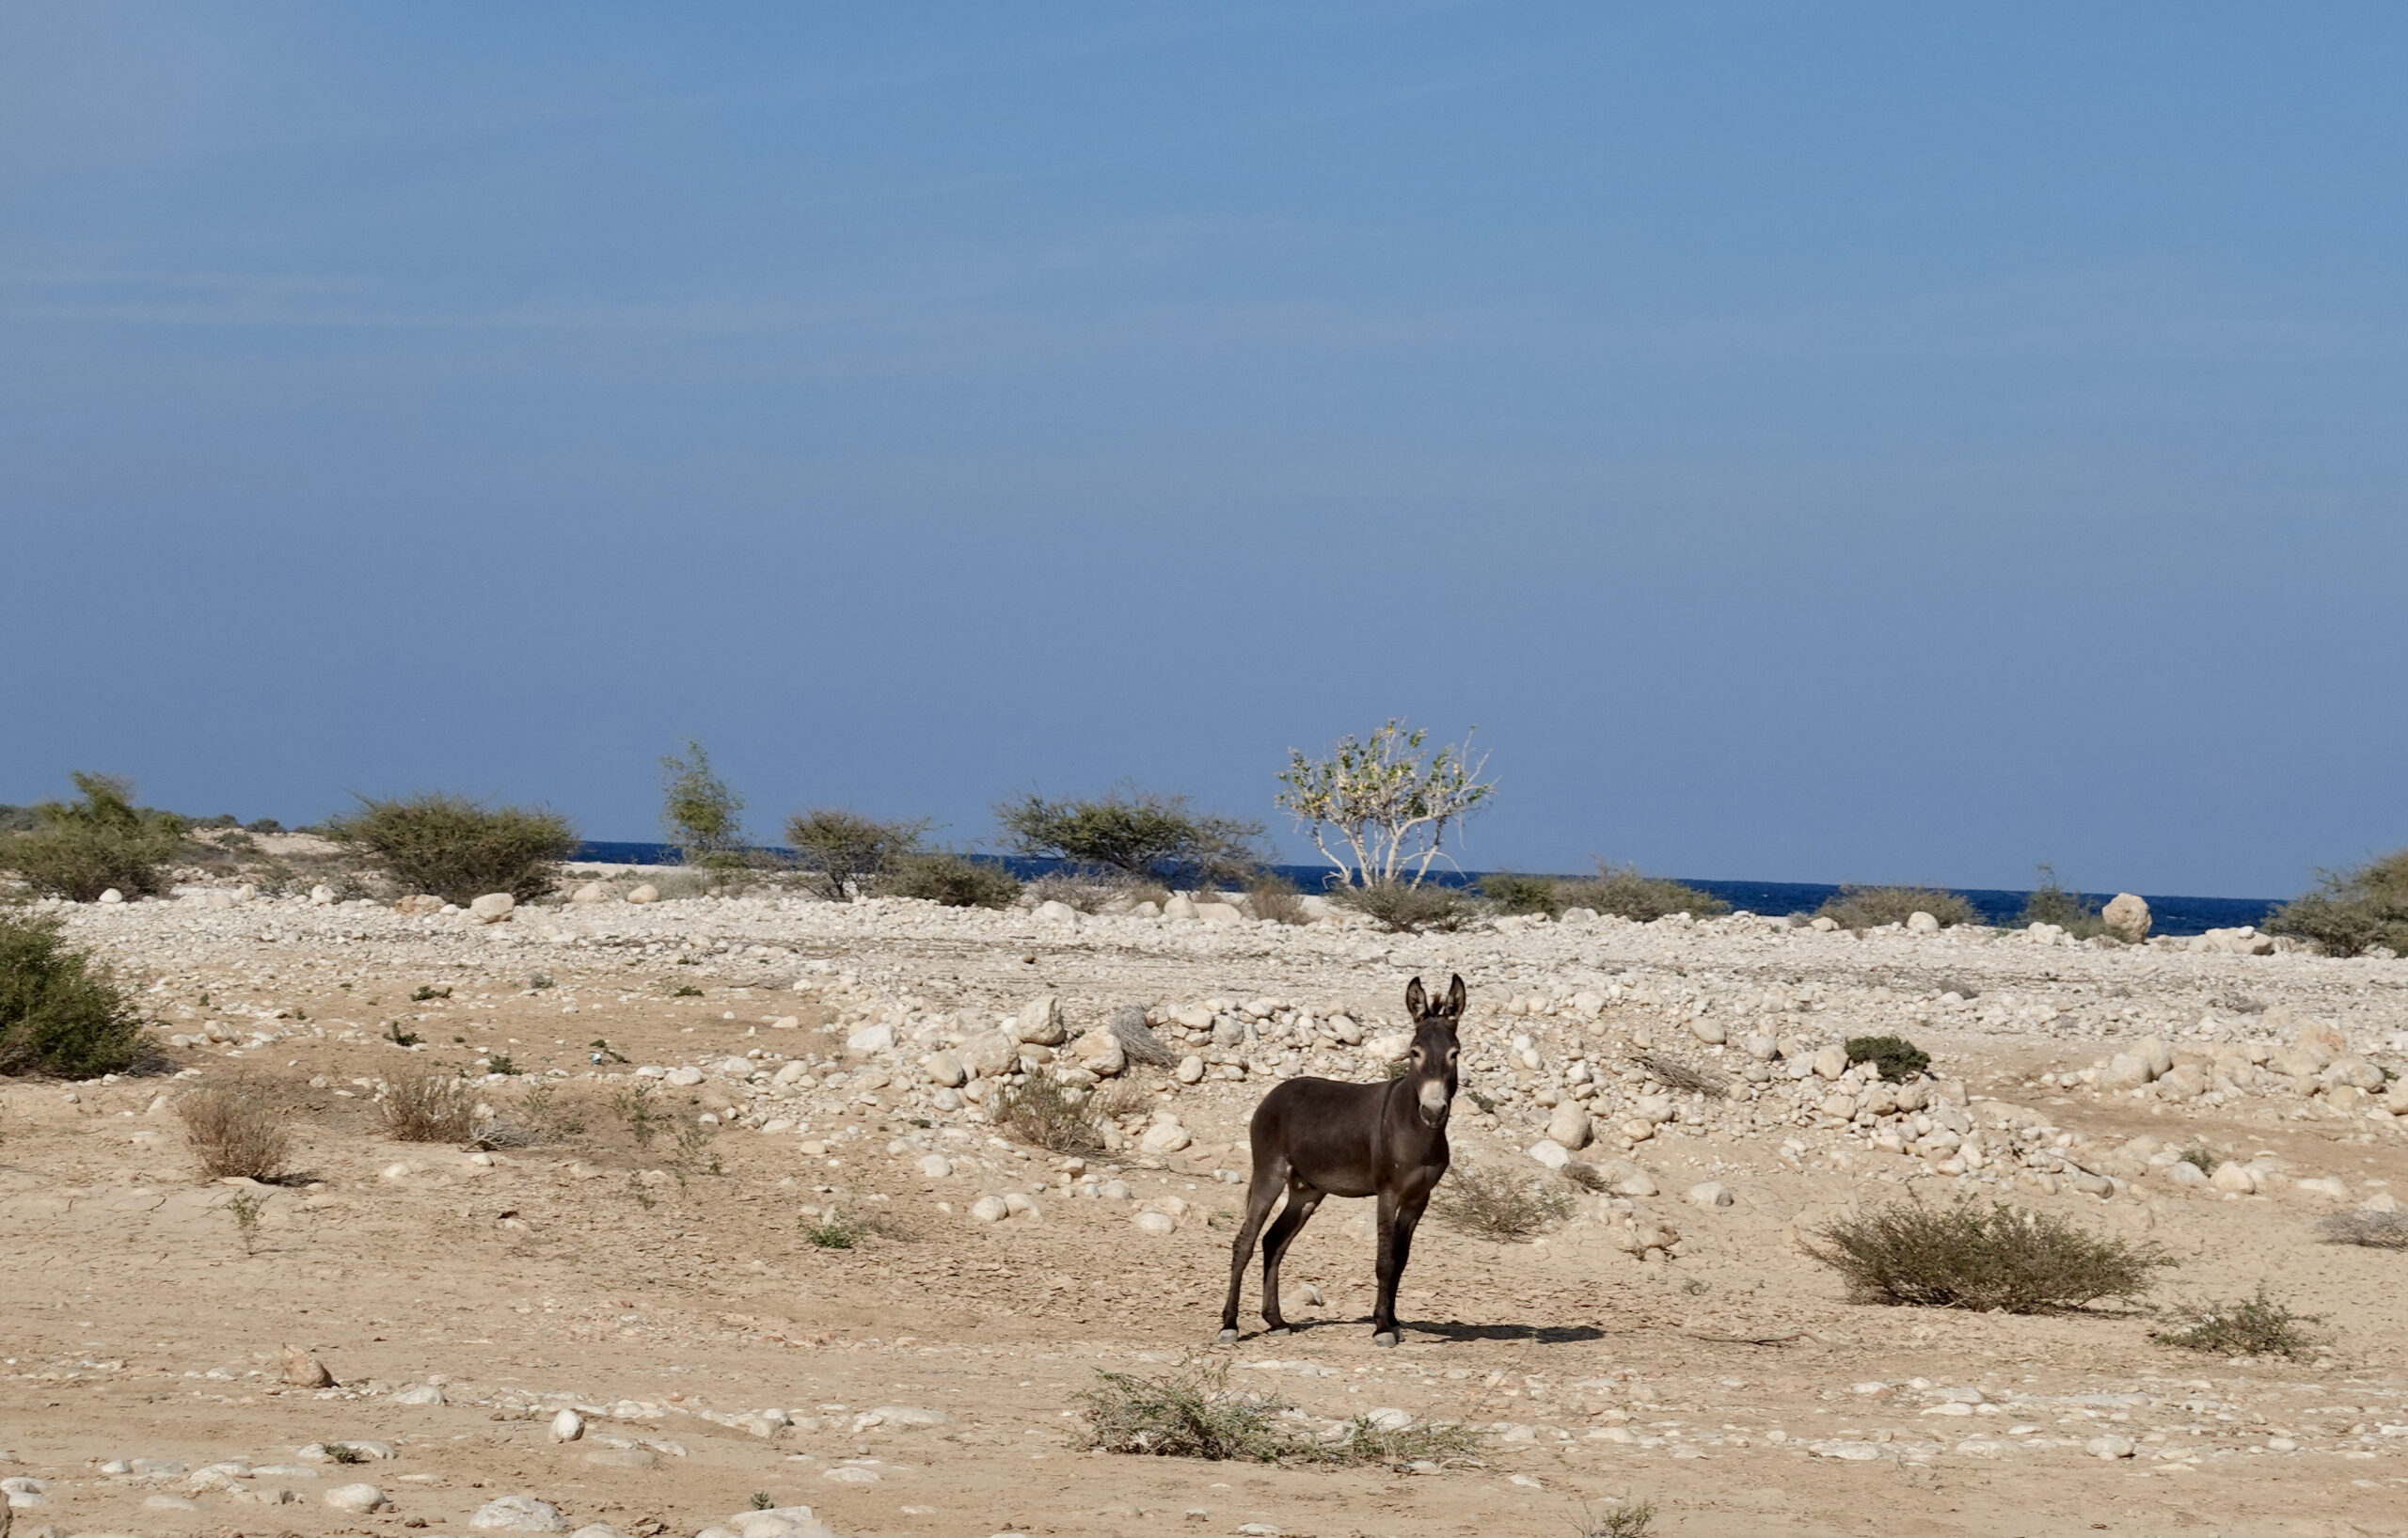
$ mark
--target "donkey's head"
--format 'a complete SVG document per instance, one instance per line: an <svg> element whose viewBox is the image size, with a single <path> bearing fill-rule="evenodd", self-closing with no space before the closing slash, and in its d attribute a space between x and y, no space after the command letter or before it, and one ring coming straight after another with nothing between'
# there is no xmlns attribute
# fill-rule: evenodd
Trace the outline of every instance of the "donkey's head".
<svg viewBox="0 0 2408 1538"><path fill-rule="evenodd" d="M1466 1004L1467 989L1458 974L1444 998L1434 999L1427 995L1418 975L1408 986L1405 1004L1414 1021L1414 1038L1403 1076L1412 1082L1418 1112L1424 1123L1434 1128L1444 1123L1456 1090L1459 1050L1456 1028Z"/></svg>

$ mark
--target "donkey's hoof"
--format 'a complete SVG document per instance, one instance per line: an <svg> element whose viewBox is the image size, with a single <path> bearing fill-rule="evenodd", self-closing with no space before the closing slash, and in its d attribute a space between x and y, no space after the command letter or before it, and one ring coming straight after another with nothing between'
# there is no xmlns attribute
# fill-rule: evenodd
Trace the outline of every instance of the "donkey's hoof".
<svg viewBox="0 0 2408 1538"><path fill-rule="evenodd" d="M1401 1341L1400 1333L1395 1331L1386 1331L1375 1334L1373 1340L1375 1347L1390 1348L1398 1346Z"/></svg>
<svg viewBox="0 0 2408 1538"><path fill-rule="evenodd" d="M1240 1340L1240 1332L1234 1328L1223 1328L1216 1338L1219 1344L1234 1344Z"/></svg>

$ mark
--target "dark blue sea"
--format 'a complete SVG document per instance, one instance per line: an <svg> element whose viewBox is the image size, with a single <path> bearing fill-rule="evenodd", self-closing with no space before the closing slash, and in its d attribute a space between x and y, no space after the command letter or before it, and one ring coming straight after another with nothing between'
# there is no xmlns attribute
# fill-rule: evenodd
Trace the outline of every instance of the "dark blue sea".
<svg viewBox="0 0 2408 1538"><path fill-rule="evenodd" d="M2261 923L2283 899L2195 896L2141 894L2150 906L2155 934L2187 935ZM1735 909L1770 915L1811 912L1841 889L1833 884L1676 878L1730 902ZM679 864L675 848L657 843L589 841L580 845L577 859L600 863L662 864ZM1952 889L1967 900L1988 924L2011 923L2020 912L2030 894L2023 890ZM1058 862L1002 856L972 856L1002 864L1025 880L1061 868ZM1307 892L1322 889L1330 874L1328 866L1271 866ZM1476 885L1483 872L1434 872L1430 880L1452 886ZM2115 894L2084 894L2093 902L2102 904Z"/></svg>

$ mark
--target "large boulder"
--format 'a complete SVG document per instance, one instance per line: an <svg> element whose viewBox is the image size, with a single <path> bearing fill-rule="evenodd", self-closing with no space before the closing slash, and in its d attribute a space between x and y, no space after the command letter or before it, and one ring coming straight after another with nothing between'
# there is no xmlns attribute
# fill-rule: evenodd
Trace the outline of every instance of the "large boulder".
<svg viewBox="0 0 2408 1538"><path fill-rule="evenodd" d="M1019 1042L1011 1036L998 1030L980 1033L966 1039L957 1051L958 1059L969 1076L980 1078L993 1077L1014 1068L1019 1060Z"/></svg>
<svg viewBox="0 0 2408 1538"><path fill-rule="evenodd" d="M1066 1032L1058 996L1051 993L1037 997L1025 1003L1015 1018L1012 1033L1018 1041L1055 1047L1065 1041Z"/></svg>
<svg viewBox="0 0 2408 1538"><path fill-rule="evenodd" d="M1070 1050L1080 1065L1101 1077L1112 1077L1124 1071L1128 1062L1126 1048L1116 1034L1108 1030L1090 1030L1077 1039Z"/></svg>
<svg viewBox="0 0 2408 1538"><path fill-rule="evenodd" d="M2102 920L2109 930L2129 943L2138 943L2147 938L2152 928L2153 916L2145 899L2135 894L2122 893L2114 897L2103 910Z"/></svg>
<svg viewBox="0 0 2408 1538"><path fill-rule="evenodd" d="M1592 1139L1592 1128L1590 1115L1577 1102L1566 1101L1557 1107L1547 1125L1546 1135L1549 1140L1566 1150L1576 1151L1587 1147Z"/></svg>
<svg viewBox="0 0 2408 1538"><path fill-rule="evenodd" d="M491 924L508 921L515 906L515 898L510 893L494 893L478 896L469 904L469 914L480 923Z"/></svg>

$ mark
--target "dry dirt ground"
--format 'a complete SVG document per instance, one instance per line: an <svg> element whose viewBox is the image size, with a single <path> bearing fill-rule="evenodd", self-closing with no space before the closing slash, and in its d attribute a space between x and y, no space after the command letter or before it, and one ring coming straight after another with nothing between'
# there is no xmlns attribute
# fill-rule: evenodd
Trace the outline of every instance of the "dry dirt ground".
<svg viewBox="0 0 2408 1538"><path fill-rule="evenodd" d="M17 1479L16 1534L455 1533L493 1497L533 1496L578 1525L688 1535L754 1505L810 1506L835 1533L1570 1533L1618 1498L1652 1501L1658 1533L2408 1532L2408 1255L2318 1243L2327 1198L2216 1194L2138 1175L2111 1197L1962 1181L1798 1121L1670 1126L1629 1155L1656 1175L1684 1254L1636 1260L1588 1213L1538 1242L1499 1245L1425 1223L1403 1293L1404 1345L1372 1348L1368 1203L1331 1200L1295 1246L1286 1282L1322 1296L1293 1335L1245 1340L1213 1348L1247 1112L1263 1076L1180 1089L1153 1070L1143 1095L1176 1108L1196 1141L1168 1157L1108 1156L1086 1172L1128 1181L1131 1202L1040 1190L1037 1215L976 1224L967 1204L1057 1169L904 1082L801 1101L768 1134L766 1090L720 1097L721 1127L639 1142L620 1110L632 1066L709 1064L736 1053L844 1066L846 1030L875 1017L990 1019L1050 990L1078 1025L1117 1005L1273 995L1394 1020L1408 977L1462 971L1477 1001L1465 1039L1514 1030L1504 997L1618 977L1627 991L1569 1035L1671 1029L1668 997L1692 984L1745 1021L1776 990L1817 1039L1907 1024L1972 1098L2028 1103L2101 1145L2142 1132L2344 1180L2351 1203L2408 1182L2402 1121L2278 1096L2181 1104L2033 1085L2222 999L2335 1023L2375 1056L2403 1025L2408 963L2044 948L1992 938L1823 935L1606 922L1415 938L1130 919L1048 926L1029 915L717 899L532 910L491 928L352 904L182 901L71 911L71 935L110 960L174 1032L218 1021L230 1041L172 1049L161 1073L80 1086L16 1080L0 1090L0 1474ZM2153 1299L2238 1297L2262 1279L2322 1324L2328 1352L2307 1362L2207 1358L2153 1341L2144 1308L2029 1318L1855 1304L1793 1241L1827 1213L1963 1185L2170 1247L2180 1261ZM1163 1372L1194 1354L1324 1423L1378 1407L1492 1428L1477 1460L1420 1473L1112 1456L1082 1448L1081 1396L1102 1372ZM478 1151L386 1137L372 1086L450 1051L449 1067L502 1051L525 1074L482 1086L505 1115L531 1080L558 1070L551 1142ZM173 1098L240 1075L286 1099L299 1176L261 1192L198 1177ZM1507 1166L1547 1116L1513 1103L1464 1126L1457 1156ZM1933 1001L1957 977L2058 1013L1970 1020ZM881 1218L850 1250L815 1247L804 1226L831 1203ZM341 1387L286 1387L277 1355L288 1344L321 1357ZM390 1506L362 1516L329 1509L320 1492L345 1480L375 1483ZM300 1462L300 1448L383 1442L394 1455L351 1467ZM1132 1206L1166 1194L1192 1204L1169 1235L1136 1230ZM1710 1175L1737 1199L1702 1212L1677 1197ZM590 1421L581 1440L550 1440L554 1411L576 1404ZM937 1424L879 1423L887 1405L940 1411ZM426 1040L413 1057L379 1037L393 1023ZM230 1203L264 1200L247 1245ZM948 1176L920 1174L929 1146L957 1155ZM2096 1456L2100 1435L2130 1437L2136 1456Z"/></svg>

